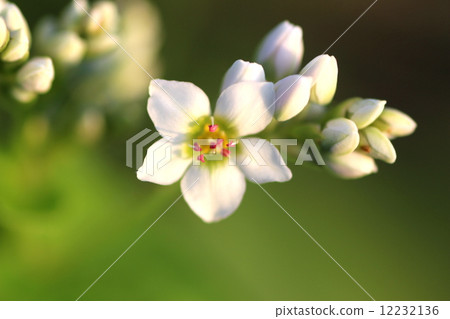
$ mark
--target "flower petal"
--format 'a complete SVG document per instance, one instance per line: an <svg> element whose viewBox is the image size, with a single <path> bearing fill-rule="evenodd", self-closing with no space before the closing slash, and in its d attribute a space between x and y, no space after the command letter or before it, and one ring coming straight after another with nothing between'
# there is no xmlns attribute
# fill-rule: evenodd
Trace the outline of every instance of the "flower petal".
<svg viewBox="0 0 450 319"><path fill-rule="evenodd" d="M292 178L292 174L290 170L287 166L278 150L272 144L265 140L256 138L251 138L247 139L241 139L242 145L239 145L240 149L240 152L237 159L239 166L249 181L256 182L260 184L270 182L284 182L289 180Z"/></svg>
<svg viewBox="0 0 450 319"><path fill-rule="evenodd" d="M349 179L353 179L360 178L367 175L374 173L378 171L375 161L372 157L361 153L357 151L349 154L336 156L332 156L327 159L327 164L328 168L338 176L342 178Z"/></svg>
<svg viewBox="0 0 450 319"><path fill-rule="evenodd" d="M181 181L181 187L185 200L193 211L204 221L208 223L218 221L227 217L237 209L243 197L246 186L244 176L237 166L224 165L212 168L204 165L190 167Z"/></svg>
<svg viewBox="0 0 450 319"><path fill-rule="evenodd" d="M185 82L158 80L151 81L149 90L150 96L148 103L148 112L156 128L161 135L171 140L171 142L178 142L183 140L190 127L196 125L196 120L201 117L210 115L210 106L209 99L203 91L192 83Z"/></svg>
<svg viewBox="0 0 450 319"><path fill-rule="evenodd" d="M173 144L164 139L160 139L152 145L149 148L143 164L137 172L137 178L142 181L150 182L162 185L169 185L174 183L179 180L187 168L192 162L192 158L183 158L181 155L181 146L179 145Z"/></svg>
<svg viewBox="0 0 450 319"><path fill-rule="evenodd" d="M275 84L276 98L276 103L275 118L279 121L286 121L292 118L301 112L309 102L312 80L310 77L298 75L291 75L279 81Z"/></svg>
<svg viewBox="0 0 450 319"><path fill-rule="evenodd" d="M224 80L222 84L221 91L225 90L225 89L234 84L241 82L265 82L265 75L264 70L262 66L256 63L252 63L241 60L237 60L230 68L225 75Z"/></svg>
<svg viewBox="0 0 450 319"><path fill-rule="evenodd" d="M229 121L233 129L235 129L238 136L234 137L244 136L257 133L265 129L272 119L275 108L275 93L273 83L267 82L242 82L233 85L223 91L218 100L214 116L221 117Z"/></svg>

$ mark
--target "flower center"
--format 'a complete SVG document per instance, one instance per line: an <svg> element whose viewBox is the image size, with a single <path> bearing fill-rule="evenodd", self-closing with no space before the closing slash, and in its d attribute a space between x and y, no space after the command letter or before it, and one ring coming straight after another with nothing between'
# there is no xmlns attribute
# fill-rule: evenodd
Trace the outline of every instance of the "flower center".
<svg viewBox="0 0 450 319"><path fill-rule="evenodd" d="M230 156L230 148L236 146L235 140L230 140L227 134L227 129L224 124L215 122L214 116L201 122L201 127L194 135L192 147L195 158L202 163L209 161L220 161Z"/></svg>

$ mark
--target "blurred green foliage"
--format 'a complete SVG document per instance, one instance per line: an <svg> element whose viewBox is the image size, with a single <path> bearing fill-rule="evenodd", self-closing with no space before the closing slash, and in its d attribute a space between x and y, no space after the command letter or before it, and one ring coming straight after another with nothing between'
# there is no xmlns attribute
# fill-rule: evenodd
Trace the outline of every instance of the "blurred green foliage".
<svg viewBox="0 0 450 319"><path fill-rule="evenodd" d="M396 143L399 159L394 166L381 164L379 174L356 181L342 181L316 170L293 166L294 179L290 183L266 185L267 189L281 204L304 227L378 300L448 300L450 283L448 171L447 159L449 66L447 54L450 44L447 0L436 1L432 10L430 4L400 0L379 2L328 52L337 57L341 69L337 99L355 95L387 99L390 105L411 114L420 126L415 134ZM83 145L70 138L56 141L37 149L21 138L0 151L0 300L75 300L179 195L179 185L165 187L139 182L133 170L125 166L125 140L145 127L152 127L148 118L138 127L126 127L96 146ZM217 224L205 224L191 212L182 198L85 296L82 300L368 300L367 296L255 185L249 184L241 207L229 218ZM161 13L165 31L164 78L196 82L215 100L223 73L236 58L251 59L255 47L263 35L281 20L288 19L304 28L307 61L321 53L370 5L371 1L304 0L268 1L154 0ZM35 1L22 0L20 6L32 25L43 15L57 12L66 3L44 0L37 8ZM143 97L141 116L147 118Z"/></svg>

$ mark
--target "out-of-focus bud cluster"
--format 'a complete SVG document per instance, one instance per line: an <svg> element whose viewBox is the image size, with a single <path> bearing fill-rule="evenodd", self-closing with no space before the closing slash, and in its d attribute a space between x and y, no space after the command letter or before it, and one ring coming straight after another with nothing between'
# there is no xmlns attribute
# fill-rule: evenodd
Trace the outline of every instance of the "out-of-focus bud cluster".
<svg viewBox="0 0 450 319"><path fill-rule="evenodd" d="M1 70L1 88L3 92L8 91L17 101L25 103L34 100L38 94L43 94L48 92L51 88L54 77L54 70L52 60L48 57L34 57L30 59L31 33L27 22L20 9L16 4L2 0L0 3L0 63L4 64Z"/></svg>
<svg viewBox="0 0 450 319"><path fill-rule="evenodd" d="M54 60L57 77L69 81L72 91L70 99L72 111L78 113L73 115L75 133L83 140L91 144L101 138L107 126L125 127L122 122L128 124L142 119L140 104L146 97L150 79L148 73L157 78L161 70L158 54L161 44L161 29L159 15L155 8L146 0L89 1L85 0L76 0L71 2L58 17L45 17L37 25L35 32L36 49L39 53L49 55Z"/></svg>
<svg viewBox="0 0 450 319"><path fill-rule="evenodd" d="M116 48L116 44L111 37L115 38L119 29L119 17L117 5L111 1L99 1L90 5L88 1L84 0L71 1L71 2L61 15L59 19L52 17L46 17L40 21L35 31L37 51L52 57L57 65L61 67L73 66L79 64L85 57L95 57L107 53Z"/></svg>

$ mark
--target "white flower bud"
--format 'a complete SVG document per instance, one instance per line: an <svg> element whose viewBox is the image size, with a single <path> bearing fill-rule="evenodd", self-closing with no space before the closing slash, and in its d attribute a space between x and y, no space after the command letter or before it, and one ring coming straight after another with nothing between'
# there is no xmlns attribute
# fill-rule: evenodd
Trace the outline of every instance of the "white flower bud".
<svg viewBox="0 0 450 319"><path fill-rule="evenodd" d="M5 3L0 15L3 17L6 23L7 27L10 31L24 30L28 38L31 38L30 30L27 22L20 9L14 3Z"/></svg>
<svg viewBox="0 0 450 319"><path fill-rule="evenodd" d="M303 30L298 26L294 25L287 21L284 21L274 28L264 39L257 53L257 62L264 65L269 70L274 73L277 80L297 72L300 66L304 51L303 38Z"/></svg>
<svg viewBox="0 0 450 319"><path fill-rule="evenodd" d="M87 0L77 0L76 2L72 1L64 10L61 17L61 26L65 29L69 29L73 31L77 31L81 29L84 22L90 18L86 14L85 10L89 13L89 4Z"/></svg>
<svg viewBox="0 0 450 319"><path fill-rule="evenodd" d="M1 54L1 59L6 62L15 62L26 58L29 54L30 40L27 34L25 29L18 29L20 30L10 32L10 40L7 46Z"/></svg>
<svg viewBox="0 0 450 319"><path fill-rule="evenodd" d="M416 122L412 118L406 114L396 109L386 107L377 120L372 124L385 134L388 138L392 139L398 137L406 136L412 134L415 130L417 126Z"/></svg>
<svg viewBox="0 0 450 319"><path fill-rule="evenodd" d="M22 103L29 103L33 101L37 96L37 94L33 92L26 90L19 86L13 86L11 90L11 95L18 101Z"/></svg>
<svg viewBox="0 0 450 319"><path fill-rule="evenodd" d="M117 30L119 18L118 10L117 6L114 2L108 1L101 1L95 3L92 7L90 13L90 19L86 19L86 32L91 35L99 34L99 33L103 32L102 28L109 32L113 33Z"/></svg>
<svg viewBox="0 0 450 319"><path fill-rule="evenodd" d="M333 156L329 157L326 161L328 168L338 176L342 178L349 179L353 179L360 178L378 171L375 161L372 157L366 155L358 152L354 152L349 154L337 156Z"/></svg>
<svg viewBox="0 0 450 319"><path fill-rule="evenodd" d="M54 59L56 63L66 66L74 65L80 62L84 58L86 51L86 42L75 33L71 31L63 31L50 38L48 42L45 45L44 52L50 56Z"/></svg>
<svg viewBox="0 0 450 319"><path fill-rule="evenodd" d="M234 84L241 82L265 82L265 75L264 70L262 66L256 63L251 63L246 61L240 60L236 60L226 73L222 84L221 91L225 90L225 89Z"/></svg>
<svg viewBox="0 0 450 319"><path fill-rule="evenodd" d="M312 79L308 77L297 75L291 75L279 81L275 84L276 99L275 112L274 117L279 121L286 121L294 117L302 111L308 103L310 96L310 91Z"/></svg>
<svg viewBox="0 0 450 319"><path fill-rule="evenodd" d="M358 147L360 140L358 129L356 125L353 121L343 118L337 118L327 122L323 131L322 132L323 138L322 142L322 146L332 154L335 155L343 155L351 153Z"/></svg>
<svg viewBox="0 0 450 319"><path fill-rule="evenodd" d="M117 44L105 33L101 33L97 35L89 37L86 41L87 47L87 55L91 57L93 57L107 53L117 48Z"/></svg>
<svg viewBox="0 0 450 319"><path fill-rule="evenodd" d="M54 79L54 69L53 64L51 59L47 57L36 57L29 60L25 65L21 67L17 74L17 81L25 90L36 93L41 94L48 92L50 89Z"/></svg>
<svg viewBox="0 0 450 319"><path fill-rule="evenodd" d="M0 53L6 47L9 41L10 34L5 22L3 18L1 16L0 18Z"/></svg>
<svg viewBox="0 0 450 319"><path fill-rule="evenodd" d="M301 75L312 77L313 81L311 91L311 102L323 105L328 104L332 101L336 91L338 76L338 67L336 58L334 56L324 55L320 55L307 64L300 73Z"/></svg>
<svg viewBox="0 0 450 319"><path fill-rule="evenodd" d="M347 112L347 117L357 124L359 129L365 128L371 124L380 116L383 111L386 101L379 100L373 99L355 99L353 103L348 107Z"/></svg>
<svg viewBox="0 0 450 319"><path fill-rule="evenodd" d="M391 142L381 131L374 127L367 127L361 131L361 135L360 148L369 155L374 158L379 159L391 164L395 162L396 158L396 152Z"/></svg>

